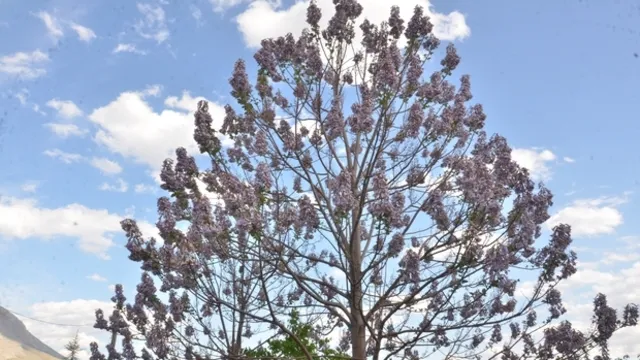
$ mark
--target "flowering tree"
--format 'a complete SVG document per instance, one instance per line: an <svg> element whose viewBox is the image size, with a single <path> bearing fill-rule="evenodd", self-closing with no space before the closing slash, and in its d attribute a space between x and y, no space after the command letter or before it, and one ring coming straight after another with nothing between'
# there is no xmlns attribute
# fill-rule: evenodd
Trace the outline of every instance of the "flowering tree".
<svg viewBox="0 0 640 360"><path fill-rule="evenodd" d="M131 323L147 342L142 358L231 359L242 357L242 338L277 330L295 341L308 359L314 358L304 342L288 329L286 316L297 308L304 323L315 320L317 333L340 334L339 347L354 359L424 358L436 352L442 357L568 359L589 358L597 347L600 358L608 359L607 342L618 328L637 325L638 307L626 305L620 318L601 293L595 297L593 331L581 333L568 322L552 323L565 313L558 285L576 272L576 254L570 250L570 226L561 224L541 236L553 195L542 184L534 185L527 171L511 160L511 150L503 136L486 134L482 105L467 105L472 98L469 75L461 75L458 89L449 82L460 60L453 45L448 45L439 68L427 76L422 76L439 44L428 18L419 6L407 22L400 18L398 7L392 7L388 21L378 26L366 20L357 23L363 8L356 0L334 0L335 16L324 22L319 8L312 1L307 10L308 29L297 38L292 35L264 41L254 57L258 64L257 78L252 86L243 60L237 61L230 82L238 108L227 105L223 128L215 131L204 100L196 110L194 139L210 161L210 168L202 170L184 148L176 149L177 161L166 160L162 169L162 186L171 196L158 199L158 228L163 241L143 239L133 219L122 222L131 259L141 263L143 274L134 303L125 306L121 287L116 291L116 309L108 322L99 310L97 326L113 332L109 358L117 358L116 334L123 334L122 356L129 359L137 357L131 345ZM159 298L153 279L161 281L160 293L169 294L166 302ZM180 221L190 224L186 233L175 228ZM233 146L223 148L222 136L233 141ZM91 347L94 359L102 357L95 344Z"/></svg>
<svg viewBox="0 0 640 360"><path fill-rule="evenodd" d="M253 301L259 289L251 279L256 264L248 262L242 247L234 249L235 258L224 255L224 250L200 244L198 248L192 248L187 252L173 247L179 241L195 241L202 235L194 225L186 235L175 229L175 219L165 217L157 223L164 243L158 250L153 238L142 247L141 236L134 222L126 220L121 223L132 241L126 247L131 251L129 259L142 262L143 275L133 304L127 304L122 285L115 285L115 295L111 299L114 304L114 311L107 321L102 310L97 310L95 327L111 332L111 342L107 345L108 359L137 359L133 344L135 340L145 340L147 345L158 358L163 359L177 350L189 354L193 347L202 347L212 353L223 354L230 357L239 356L244 352L242 339L252 335L248 314L258 312L261 304ZM157 295L158 290L154 284L153 275L160 277L162 282L159 291L168 294L166 305ZM171 204L166 197L158 201L159 210L164 206L165 211L178 210L176 204ZM194 254L211 259L203 268L194 264ZM92 360L105 360L98 350L97 344L91 343ZM212 296L234 306L220 306L211 300ZM122 351L116 351L117 336L122 335ZM142 359L152 358L147 349L143 349ZM188 216L198 216L194 211ZM186 290L179 295L176 290ZM174 266L180 266L182 270L177 270Z"/></svg>

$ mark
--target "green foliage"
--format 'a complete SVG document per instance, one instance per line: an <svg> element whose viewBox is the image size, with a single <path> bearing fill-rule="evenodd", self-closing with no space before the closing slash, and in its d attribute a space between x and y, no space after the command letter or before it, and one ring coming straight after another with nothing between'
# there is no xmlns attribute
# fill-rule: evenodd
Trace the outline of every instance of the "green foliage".
<svg viewBox="0 0 640 360"><path fill-rule="evenodd" d="M69 351L69 355L67 355L66 359L69 360L78 360L78 353L80 349L78 338L78 334L76 331L76 334L73 339L66 344L65 347L66 350Z"/></svg>
<svg viewBox="0 0 640 360"><path fill-rule="evenodd" d="M244 351L244 355L249 358L278 359L301 359L306 357L305 348L313 358L331 359L341 359L348 358L348 355L330 348L329 343L329 339L316 339L313 335L313 328L311 324L301 323L299 313L294 309L289 316L288 329L294 336L283 334L268 341L265 345L258 348ZM297 342L296 337L302 345Z"/></svg>

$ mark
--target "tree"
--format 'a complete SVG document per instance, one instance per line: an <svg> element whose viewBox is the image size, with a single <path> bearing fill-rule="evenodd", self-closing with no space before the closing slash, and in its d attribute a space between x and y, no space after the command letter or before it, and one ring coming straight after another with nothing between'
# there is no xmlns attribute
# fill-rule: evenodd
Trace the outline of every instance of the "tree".
<svg viewBox="0 0 640 360"><path fill-rule="evenodd" d="M185 148L176 149L176 159L166 159L161 172L162 187L169 195L158 199L160 242L144 239L132 218L122 221L131 260L140 262L143 274L134 303L117 309L108 323L99 312L97 326L124 336L123 345L128 347L126 319L146 338L145 358L238 358L237 345L211 346L207 344L237 334L221 313L243 321L244 336L280 331L293 340L308 359L314 358L309 348L282 320L294 309L305 308L300 321L317 324L318 333L341 331L340 349L355 359L425 358L437 351L447 357L566 359L590 358L597 349L601 358L608 359L607 342L618 328L637 325L638 309L633 303L625 306L620 317L601 293L595 297L593 329L583 333L561 318L565 311L558 285L576 273L576 253L571 250L571 227L559 223L546 235L543 229L553 197L545 185L533 183L528 172L513 161L506 138L485 133L486 116L480 104L467 105L472 98L469 75L461 75L458 89L450 81L461 59L451 43L446 48L439 68L423 77L440 43L420 6L405 23L398 7L392 7L388 21L378 26L359 18L363 8L356 0L334 0L335 14L326 22L314 1L307 8L308 29L300 35L264 40L256 53L257 77L252 86L244 60L237 60L230 83L237 106L227 105L222 127L216 132L206 102L201 101L195 114L195 140L211 165L203 171ZM219 289L230 278L224 267L241 276L227 292ZM174 228L182 220L191 223L186 234ZM100 356L95 343L91 348L96 360ZM162 283L159 293L153 282ZM521 278L532 286L521 285Z"/></svg>
<svg viewBox="0 0 640 360"><path fill-rule="evenodd" d="M336 359L345 359L349 356L331 348L328 338L318 338L312 325L301 323L298 311L293 310L288 323L288 329L296 336L294 337L288 335L280 336L276 336L270 339L264 344L254 349L249 349L244 352L245 356L250 359L280 359L284 360L291 359L300 359L305 358L305 353L303 349L307 349L313 358ZM296 338L303 344L299 345L295 338Z"/></svg>
<svg viewBox="0 0 640 360"><path fill-rule="evenodd" d="M78 360L78 353L80 349L80 347L78 339L78 333L77 331L73 339L68 342L65 346L65 348L69 353L66 357L67 360Z"/></svg>

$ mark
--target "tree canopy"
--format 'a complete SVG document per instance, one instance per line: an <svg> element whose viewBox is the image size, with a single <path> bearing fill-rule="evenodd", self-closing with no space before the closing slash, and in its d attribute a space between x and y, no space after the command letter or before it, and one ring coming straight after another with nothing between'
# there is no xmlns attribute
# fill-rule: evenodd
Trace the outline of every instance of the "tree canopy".
<svg viewBox="0 0 640 360"><path fill-rule="evenodd" d="M462 74L456 88L454 74L461 60L453 44L445 46L440 63L432 60L441 45L423 8L417 6L408 20L401 19L399 7L391 7L388 20L379 25L361 18L363 6L357 0L334 0L335 12L328 22L313 0L307 10L308 29L301 34L264 40L255 55L255 79L252 84L246 62L237 60L229 81L236 104L227 104L221 127L216 129L206 101L199 101L194 118L194 137L202 157L178 147L175 158L164 161L160 177L167 195L157 199L159 239L145 239L132 218L122 221L131 260L141 264L142 276L133 302L127 303L121 286L116 288L116 308L108 320L98 310L96 327L112 332L113 340L107 347L110 358L177 359L241 359L247 346L278 331L287 338L265 351L313 359L318 346L284 320L294 311L300 323L313 324L313 339L339 334L338 350L354 359L418 359L434 356L449 358L555 359L608 358L608 341L617 329L637 325L638 309L631 303L618 314L602 293L594 297L593 329L585 333L560 317L566 312L558 285L576 273L576 253L571 250L571 227L562 223L545 232L553 197L544 184L533 183L527 170L514 162L506 138L484 132L486 117L481 104L473 104L470 77ZM145 339L145 349L138 355L132 346L134 332ZM103 357L93 343L93 360ZM122 336L122 346L116 346L116 336ZM178 230L181 223L189 224L186 231Z"/></svg>

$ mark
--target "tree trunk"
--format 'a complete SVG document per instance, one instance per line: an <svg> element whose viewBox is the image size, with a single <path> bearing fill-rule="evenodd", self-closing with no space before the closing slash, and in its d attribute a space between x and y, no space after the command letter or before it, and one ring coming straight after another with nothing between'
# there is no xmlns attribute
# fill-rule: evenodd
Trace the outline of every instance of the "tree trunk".
<svg viewBox="0 0 640 360"><path fill-rule="evenodd" d="M352 358L356 360L362 360L366 359L366 334L365 329L364 318L359 314L354 314L354 319L352 323L351 337L352 345Z"/></svg>
<svg viewBox="0 0 640 360"><path fill-rule="evenodd" d="M351 313L351 330L352 358L355 360L366 360L366 333L365 320L363 310L363 293L361 245L360 232L360 223L355 221L351 241L351 285L350 311Z"/></svg>

